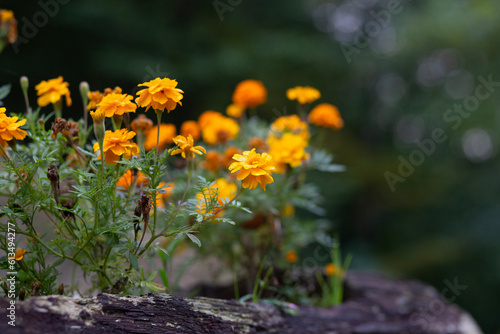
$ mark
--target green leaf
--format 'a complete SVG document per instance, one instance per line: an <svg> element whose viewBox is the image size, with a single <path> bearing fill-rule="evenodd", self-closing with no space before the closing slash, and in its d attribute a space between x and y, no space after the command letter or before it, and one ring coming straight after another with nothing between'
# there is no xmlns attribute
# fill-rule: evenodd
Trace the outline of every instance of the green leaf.
<svg viewBox="0 0 500 334"><path fill-rule="evenodd" d="M130 263L135 270L139 270L138 261L137 257L136 257L135 253L129 251L129 256L128 256Z"/></svg>
<svg viewBox="0 0 500 334"><path fill-rule="evenodd" d="M7 84L0 87L0 101L4 99L10 92L11 88L11 85L9 84ZM2 104L0 104L0 105L4 105Z"/></svg>
<svg viewBox="0 0 500 334"><path fill-rule="evenodd" d="M198 247L201 247L201 241L195 236L191 234L187 233L186 234L190 239L192 242L198 245Z"/></svg>

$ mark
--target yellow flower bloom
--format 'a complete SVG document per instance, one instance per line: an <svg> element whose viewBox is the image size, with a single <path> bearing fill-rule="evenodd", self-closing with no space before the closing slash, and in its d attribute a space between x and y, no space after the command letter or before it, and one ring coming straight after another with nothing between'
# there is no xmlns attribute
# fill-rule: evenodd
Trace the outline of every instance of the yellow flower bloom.
<svg viewBox="0 0 500 334"><path fill-rule="evenodd" d="M301 135L305 140L309 140L310 136L308 123L302 121L299 116L295 115L291 115L289 116L283 116L278 118L272 123L271 127L270 136L276 137L280 137L284 133L290 132L294 134Z"/></svg>
<svg viewBox="0 0 500 334"><path fill-rule="evenodd" d="M172 124L162 123L160 126L160 133L158 145L158 150L163 150L169 144L173 143L173 139L176 135L176 127ZM156 148L157 140L157 136L158 126L155 126L148 131L147 130L146 138L144 143L144 147L146 151Z"/></svg>
<svg viewBox="0 0 500 334"><path fill-rule="evenodd" d="M140 187L146 186L149 184L149 180L147 179L146 175L139 171L138 170L136 175L135 176L132 170L129 170L123 174L117 182L116 186L124 189L127 190L135 183L137 187L142 188Z"/></svg>
<svg viewBox="0 0 500 334"><path fill-rule="evenodd" d="M146 107L146 111L151 107L157 111L162 111L167 110L167 112L173 111L178 104L182 105L181 100L184 92L181 89L177 88L177 81L166 78L161 79L157 77L156 79L143 83L137 86L144 86L149 87L141 90L136 94L140 95L134 101L141 107Z"/></svg>
<svg viewBox="0 0 500 334"><path fill-rule="evenodd" d="M97 91L89 91L87 95L89 101L87 106L87 110L92 110L96 108L98 103L102 100L103 96L104 96L100 91L96 90Z"/></svg>
<svg viewBox="0 0 500 334"><path fill-rule="evenodd" d="M272 162L272 157L266 153L259 154L255 152L255 148L250 151L246 151L241 155L236 153L232 158L237 161L229 165L229 170L233 173L238 172L237 177L238 180L243 181L242 184L243 188L255 189L259 184L265 192L267 184L274 182L274 181L271 175L275 168Z"/></svg>
<svg viewBox="0 0 500 334"><path fill-rule="evenodd" d="M301 86L296 86L298 87L291 88L287 90L286 94L288 99L291 100L297 100L300 104L304 104L311 103L320 98L321 96L320 92L316 89L312 87L308 86L303 87Z"/></svg>
<svg viewBox="0 0 500 334"><path fill-rule="evenodd" d="M131 122L131 129L136 132L142 131L142 132L146 133L150 130L151 130L153 126L153 122L143 114L141 114Z"/></svg>
<svg viewBox="0 0 500 334"><path fill-rule="evenodd" d="M47 106L50 102L53 104L59 102L64 95L66 99L66 105L71 107L72 101L70 96L70 92L68 88L68 83L63 81L63 77L59 76L58 78L47 80L49 81L43 81L36 85L35 88L39 97L37 101L38 105L41 107Z"/></svg>
<svg viewBox="0 0 500 334"><path fill-rule="evenodd" d="M187 138L181 135L174 137L173 142L180 147L171 152L171 155L175 155L181 153L182 157L186 159L195 157L195 153L201 155L204 153L206 154L206 149L201 146L194 146L194 141L192 136L189 134Z"/></svg>
<svg viewBox="0 0 500 334"><path fill-rule="evenodd" d="M198 201L198 211L202 214L207 213L207 208L208 208L211 197L215 196L215 192L217 192L217 204L210 213L214 213L225 205L224 204L233 199L237 192L237 186L234 182L230 182L223 178L219 178L207 189L205 189L203 193L198 193L196 197ZM220 210L215 217L217 218L222 217L224 210Z"/></svg>
<svg viewBox="0 0 500 334"><path fill-rule="evenodd" d="M226 109L226 114L231 117L236 118L242 117L241 116L245 110L245 107L241 105L235 104L230 104Z"/></svg>
<svg viewBox="0 0 500 334"><path fill-rule="evenodd" d="M276 171L281 173L285 171L285 164L287 164L294 168L300 166L303 161L308 159L309 157L305 150L308 145L307 141L302 136L291 133L285 133L281 138L269 137L268 142L270 148L269 153L272 157L277 169Z"/></svg>
<svg viewBox="0 0 500 334"><path fill-rule="evenodd" d="M210 152L209 150L205 156L205 159L201 164L202 167L210 171L214 172L218 170L221 166L223 158L219 152L212 150Z"/></svg>
<svg viewBox="0 0 500 334"><path fill-rule="evenodd" d="M220 143L225 143L232 139L236 138L240 128L237 122L229 117L220 116L216 120L211 122L202 129L202 133L203 141L209 145L212 145Z"/></svg>
<svg viewBox="0 0 500 334"><path fill-rule="evenodd" d="M298 262L298 256L296 252L297 251L291 250L285 254L285 258L287 262L291 263L295 263Z"/></svg>
<svg viewBox="0 0 500 334"><path fill-rule="evenodd" d="M132 96L127 94L122 94L112 93L103 97L101 101L97 105L97 111L102 110L105 114L106 117L112 117L115 115L122 115L128 112L136 112L137 105L130 101L134 98Z"/></svg>
<svg viewBox="0 0 500 334"><path fill-rule="evenodd" d="M199 140L200 136L200 128L197 122L195 121L189 120L184 122L183 122L181 126L180 133L181 135L186 137L190 134L192 136L194 141L195 141Z"/></svg>
<svg viewBox="0 0 500 334"><path fill-rule="evenodd" d="M7 147L7 142L16 139L21 140L25 138L27 134L25 130L19 128L26 123L26 119L18 121L18 117L10 117L5 114L7 108L0 108L0 145L5 148Z"/></svg>
<svg viewBox="0 0 500 334"><path fill-rule="evenodd" d="M124 129L121 129L113 132L109 130L105 132L103 148L105 160L106 163L116 165L116 163L122 155L125 159L130 159L132 155L137 155L139 152L139 147L134 143L130 140L137 134L135 132ZM95 143L93 147L95 152L99 151L99 144ZM99 154L99 159L101 156Z"/></svg>
<svg viewBox="0 0 500 334"><path fill-rule="evenodd" d="M22 260L24 255L27 251L25 249L17 248L16 252L15 253L14 257L10 257L9 260L14 260L18 261Z"/></svg>
<svg viewBox="0 0 500 334"><path fill-rule="evenodd" d="M215 122L219 119L225 117L220 113L215 111L209 110L204 112L199 116L198 121L199 126L201 130L204 130L206 127Z"/></svg>
<svg viewBox="0 0 500 334"><path fill-rule="evenodd" d="M94 110L96 111L91 110L90 113L91 116L94 122L99 123L103 122L106 116L104 112L104 110L99 108L100 109Z"/></svg>
<svg viewBox="0 0 500 334"><path fill-rule="evenodd" d="M343 127L344 123L337 108L330 104L326 103L322 103L313 108L308 117L309 122L312 124L323 127L328 127L339 130Z"/></svg>
<svg viewBox="0 0 500 334"><path fill-rule="evenodd" d="M267 90L261 81L255 80L246 80L239 83L236 87L232 97L232 102L245 108L253 108L266 102L267 96Z"/></svg>

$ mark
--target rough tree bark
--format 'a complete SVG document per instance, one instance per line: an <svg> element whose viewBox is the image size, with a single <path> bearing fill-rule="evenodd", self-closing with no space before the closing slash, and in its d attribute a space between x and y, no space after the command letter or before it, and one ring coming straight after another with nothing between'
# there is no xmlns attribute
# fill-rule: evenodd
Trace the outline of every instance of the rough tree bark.
<svg viewBox="0 0 500 334"><path fill-rule="evenodd" d="M16 327L9 326L6 310L9 300L0 298L0 333L134 333L287 333L388 334L392 333L467 334L481 334L480 330L470 315L446 300L459 291L444 290L440 293L430 286L414 281L388 279L372 274L352 272L346 276L346 301L339 306L327 309L308 307L299 307L299 315L290 315L277 307L262 303L243 303L233 300L222 300L202 297L190 299L174 297L166 294L152 294L141 296L124 296L101 294L93 298L74 299L62 296L34 297L16 304Z"/></svg>

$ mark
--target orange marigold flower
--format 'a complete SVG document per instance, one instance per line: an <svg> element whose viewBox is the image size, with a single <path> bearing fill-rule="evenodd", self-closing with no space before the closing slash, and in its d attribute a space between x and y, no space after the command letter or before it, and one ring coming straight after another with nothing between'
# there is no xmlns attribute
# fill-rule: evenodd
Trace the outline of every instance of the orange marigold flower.
<svg viewBox="0 0 500 334"><path fill-rule="evenodd" d="M296 252L297 251L291 250L285 254L285 258L287 262L291 263L295 263L298 262L298 256Z"/></svg>
<svg viewBox="0 0 500 334"><path fill-rule="evenodd" d="M223 161L223 165L226 169L227 168L235 161L232 157L236 154L241 154L242 152L239 148L232 146L227 148L226 149L224 155Z"/></svg>
<svg viewBox="0 0 500 334"><path fill-rule="evenodd" d="M125 94L110 93L110 94L104 96L101 101L97 104L98 110L102 110L105 114L106 117L112 117L115 115L122 115L128 112L136 112L137 105L130 101L134 98L131 95Z"/></svg>
<svg viewBox="0 0 500 334"><path fill-rule="evenodd" d="M194 141L192 136L189 134L187 138L181 135L180 135L173 138L174 143L180 147L172 151L170 155L175 155L181 153L182 157L186 159L190 158L191 159L195 157L195 153L201 155L204 153L206 154L206 149L201 146L194 146Z"/></svg>
<svg viewBox="0 0 500 334"><path fill-rule="evenodd" d="M172 124L162 123L160 126L160 132L158 146L158 150L163 150L169 144L173 143L173 139L176 135L176 127ZM155 126L147 132L146 137L144 144L144 148L148 151L156 147L157 141L157 136L158 126Z"/></svg>
<svg viewBox="0 0 500 334"><path fill-rule="evenodd" d="M268 142L270 148L269 153L273 158L273 160L277 167L277 172L284 172L284 165L287 164L294 168L299 166L303 161L308 159L309 157L305 150L308 145L307 141L302 136L291 133L285 133L281 138L269 137Z"/></svg>
<svg viewBox="0 0 500 334"><path fill-rule="evenodd" d="M299 116L295 115L291 115L289 116L283 116L276 119L271 125L270 136L276 137L280 137L282 133L290 132L294 134L301 135L305 140L309 140L310 136L308 123L302 121Z"/></svg>
<svg viewBox="0 0 500 334"><path fill-rule="evenodd" d="M309 122L312 124L323 127L329 127L337 130L343 128L344 123L336 106L326 103L322 103L313 108L308 117Z"/></svg>
<svg viewBox="0 0 500 334"><path fill-rule="evenodd" d="M221 166L223 158L219 152L213 150L209 150L205 156L205 159L201 164L202 167L212 172L214 172L218 170Z"/></svg>
<svg viewBox="0 0 500 334"><path fill-rule="evenodd" d="M90 114L92 118L95 123L99 123L103 122L106 116L106 115L103 109L99 108L96 111L92 110L91 109Z"/></svg>
<svg viewBox="0 0 500 334"><path fill-rule="evenodd" d="M230 182L223 178L218 178L210 187L202 192L198 193L196 197L198 201L198 211L202 214L207 213L207 209L210 204L210 200L217 193L216 197L217 205L213 209L212 213L216 212L228 202L233 199L237 192L237 186L234 182ZM220 210L215 216L217 218L222 217L224 210Z"/></svg>
<svg viewBox="0 0 500 334"><path fill-rule="evenodd" d="M97 91L89 91L87 95L87 96L89 100L87 107L88 112L89 111L92 110L96 108L98 103L102 100L103 96L104 96L100 91L96 90Z"/></svg>
<svg viewBox="0 0 500 334"><path fill-rule="evenodd" d="M180 133L181 135L186 137L190 134L192 136L194 141L195 141L199 140L200 136L200 128L197 122L195 121L189 120L184 122L183 122L181 126Z"/></svg>
<svg viewBox="0 0 500 334"><path fill-rule="evenodd" d="M245 110L245 107L241 105L235 104L230 104L226 109L226 114L231 117L236 118L242 117L241 116Z"/></svg>
<svg viewBox="0 0 500 334"><path fill-rule="evenodd" d="M339 276L343 276L343 272L342 268L340 268L336 267L333 263L330 263L325 266L325 271L328 276L338 275Z"/></svg>
<svg viewBox="0 0 500 334"><path fill-rule="evenodd" d="M17 248L17 249L14 256L10 257L9 256L9 260L14 260L18 261L22 260L24 255L27 251L27 250L19 248Z"/></svg>
<svg viewBox="0 0 500 334"><path fill-rule="evenodd" d="M234 120L230 118L223 116L214 121L210 123L204 128L202 130L203 141L209 145L212 145L221 143L225 143L230 140L235 138L239 132L239 127L238 123Z"/></svg>
<svg viewBox="0 0 500 334"><path fill-rule="evenodd" d="M255 80L244 80L237 85L233 94L232 99L232 103L248 108L253 108L266 102L267 96L267 90L261 81Z"/></svg>
<svg viewBox="0 0 500 334"><path fill-rule="evenodd" d="M137 134L135 132L125 129L121 129L113 132L109 130L105 132L103 148L105 160L106 163L115 165L122 155L126 159L130 159L132 155L137 155L139 152L139 147L134 143L130 140ZM99 151L99 144L95 143L93 147L95 152ZM101 156L99 153L99 159Z"/></svg>
<svg viewBox="0 0 500 334"><path fill-rule="evenodd" d="M25 138L28 133L24 130L19 128L26 123L26 119L20 120L18 122L18 117L10 117L5 114L6 108L0 107L0 145L5 148L7 147L7 142L16 139L21 140Z"/></svg>
<svg viewBox="0 0 500 334"><path fill-rule="evenodd" d="M65 96L66 100L66 105L71 107L72 101L70 96L70 92L68 88L69 84L63 81L63 77L59 76L58 78L47 80L49 81L43 81L36 85L35 88L39 97L37 101L38 105L41 107L47 106L50 103L54 104L58 102Z"/></svg>
<svg viewBox="0 0 500 334"><path fill-rule="evenodd" d="M133 185L135 184L140 188L149 184L149 180L147 179L146 175L139 171L138 170L135 174L133 170L129 170L123 174L117 182L116 186L118 187L122 187L124 189L128 189Z"/></svg>
<svg viewBox="0 0 500 334"><path fill-rule="evenodd" d="M316 89L312 87L308 86L303 87L301 86L296 86L298 87L291 88L287 90L286 94L288 99L291 100L297 100L300 104L304 104L311 103L320 98L321 96L320 92Z"/></svg>
<svg viewBox="0 0 500 334"><path fill-rule="evenodd" d="M181 100L184 92L181 89L177 88L177 81L166 78L161 79L157 77L156 79L143 83L137 86L144 86L149 87L141 90L136 94L140 95L134 101L141 107L146 107L146 111L151 107L157 111L162 111L167 110L167 112L173 111L178 104L182 105Z"/></svg>
<svg viewBox="0 0 500 334"><path fill-rule="evenodd" d="M257 152L261 153L262 152L268 151L269 148L266 142L263 138L259 137L253 137L249 140L248 144L248 148L250 149L255 148Z"/></svg>
<svg viewBox="0 0 500 334"><path fill-rule="evenodd" d="M222 114L216 111L209 110L204 112L199 116L198 121L199 126L201 130L204 130L206 127L215 122L219 119L224 117Z"/></svg>
<svg viewBox="0 0 500 334"><path fill-rule="evenodd" d="M0 35L0 39L6 39L10 44L14 43L17 39L18 34L17 27L17 20L15 19L13 11L4 9L0 9L0 33L3 35Z"/></svg>
<svg viewBox="0 0 500 334"><path fill-rule="evenodd" d="M146 133L153 128L153 121L145 116L144 114L141 114L131 122L131 129L136 132L142 131L142 132Z"/></svg>
<svg viewBox="0 0 500 334"><path fill-rule="evenodd" d="M272 162L272 157L266 153L259 154L255 152L255 148L251 150L243 152L242 155L236 153L232 158L237 161L229 165L229 170L233 173L238 172L237 179L243 181L242 184L243 188L255 189L259 184L265 192L267 184L274 182L274 181L271 175L275 168Z"/></svg>

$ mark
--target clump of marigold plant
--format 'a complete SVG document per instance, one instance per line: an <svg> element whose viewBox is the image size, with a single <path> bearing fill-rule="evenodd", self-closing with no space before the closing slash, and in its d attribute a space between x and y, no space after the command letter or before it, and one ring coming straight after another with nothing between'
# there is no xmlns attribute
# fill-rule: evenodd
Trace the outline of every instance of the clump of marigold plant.
<svg viewBox="0 0 500 334"><path fill-rule="evenodd" d="M304 160L309 159L309 154L304 150L308 145L308 143L302 136L291 133L284 133L281 138L269 137L268 140L269 148L269 153L273 158L276 165L276 171L282 174L286 170L285 166L288 165L293 168L300 166Z"/></svg>
<svg viewBox="0 0 500 334"><path fill-rule="evenodd" d="M308 117L308 121L312 124L322 127L332 128L338 130L343 127L344 123L339 112L338 108L328 103L323 103L314 107L311 111Z"/></svg>

